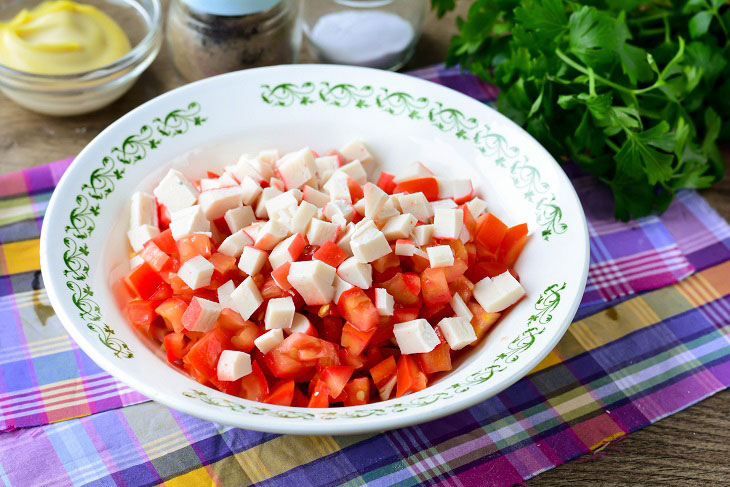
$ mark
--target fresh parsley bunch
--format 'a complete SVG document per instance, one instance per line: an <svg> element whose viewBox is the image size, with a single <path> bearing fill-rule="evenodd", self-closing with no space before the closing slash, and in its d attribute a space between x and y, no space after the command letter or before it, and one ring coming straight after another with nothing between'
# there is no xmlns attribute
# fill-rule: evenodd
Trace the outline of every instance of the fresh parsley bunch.
<svg viewBox="0 0 730 487"><path fill-rule="evenodd" d="M706 188L722 177L724 166L716 141L730 139L730 119L730 0L580 0L475 0L465 19L457 19L459 34L452 39L447 64L458 64L499 87L498 109L536 137L557 158L569 158L610 186L614 196L616 216L623 220L665 210L680 188ZM441 15L454 8L454 0L432 0L432 6Z"/></svg>

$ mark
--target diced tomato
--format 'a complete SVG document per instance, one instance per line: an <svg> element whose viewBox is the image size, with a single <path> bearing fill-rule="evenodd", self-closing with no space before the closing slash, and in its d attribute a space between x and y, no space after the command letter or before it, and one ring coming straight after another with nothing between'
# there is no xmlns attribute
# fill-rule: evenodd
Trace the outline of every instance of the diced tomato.
<svg viewBox="0 0 730 487"><path fill-rule="evenodd" d="M159 302L167 299L173 296L173 292L171 286L163 281L157 289L149 298L150 301Z"/></svg>
<svg viewBox="0 0 730 487"><path fill-rule="evenodd" d="M231 335L236 333L243 329L247 328L252 322L244 320L243 319L240 314L228 308L223 308L220 313L216 323L216 326L220 327Z"/></svg>
<svg viewBox="0 0 730 487"><path fill-rule="evenodd" d="M332 365L339 365L339 358L337 354L337 345L328 341L298 332L293 333L282 342L277 348L283 353L307 366L313 366L317 365L321 367Z"/></svg>
<svg viewBox="0 0 730 487"><path fill-rule="evenodd" d="M210 171L206 171L207 178L210 179L216 179L220 177L219 175L214 172Z"/></svg>
<svg viewBox="0 0 730 487"><path fill-rule="evenodd" d="M187 352L186 341L187 339L183 333L173 333L175 332L165 335L163 342L168 361L172 363L183 358Z"/></svg>
<svg viewBox="0 0 730 487"><path fill-rule="evenodd" d="M208 260L214 267L217 272L222 275L225 275L229 272L237 268L236 262L237 258L230 256L217 252L212 254Z"/></svg>
<svg viewBox="0 0 730 487"><path fill-rule="evenodd" d="M275 377L285 379L293 379L298 381L309 380L315 371L313 366L305 365L296 359L292 358L277 347L266 354L264 360L267 367Z"/></svg>
<svg viewBox="0 0 730 487"><path fill-rule="evenodd" d="M382 171L377 182L377 186L381 188L385 192L388 194L393 194L393 189L394 191L396 185L394 181L395 176L389 173Z"/></svg>
<svg viewBox="0 0 730 487"><path fill-rule="evenodd" d="M416 274L408 272L407 276L402 273L397 273L390 279L382 283L381 287L385 288L397 303L407 306L419 305L420 301L419 295L421 290L421 285L420 280Z"/></svg>
<svg viewBox="0 0 730 487"><path fill-rule="evenodd" d="M474 243L470 242L465 244L465 248L467 252L468 259L467 262L469 266L473 265L475 262L477 258L477 253L476 246Z"/></svg>
<svg viewBox="0 0 730 487"><path fill-rule="evenodd" d="M165 205L158 203L157 208L158 214L158 218L160 229L168 229L169 225L171 221L171 215L169 211Z"/></svg>
<svg viewBox="0 0 730 487"><path fill-rule="evenodd" d="M443 268L447 282L450 283L454 281L463 275L468 269L467 263L463 260L459 259L455 259L454 264Z"/></svg>
<svg viewBox="0 0 730 487"><path fill-rule="evenodd" d="M423 292L424 303L429 306L433 307L450 302L452 297L450 292L443 268L430 268L423 271L421 275L421 285Z"/></svg>
<svg viewBox="0 0 730 487"><path fill-rule="evenodd" d="M494 277L507 271L507 267L501 262L490 260L479 260L467 270L466 275L472 282L478 282L487 277Z"/></svg>
<svg viewBox="0 0 730 487"><path fill-rule="evenodd" d="M350 194L352 202L355 203L364 197L364 193L362 188L356 181L349 177L348 178L348 187Z"/></svg>
<svg viewBox="0 0 730 487"><path fill-rule="evenodd" d="M169 259L169 256L158 247L152 240L144 243L144 247L140 255L144 261L150 265L155 272L160 272Z"/></svg>
<svg viewBox="0 0 730 487"><path fill-rule="evenodd" d="M264 282L260 290L262 297L266 300L276 298L280 298L284 297L289 296L276 282L273 277L268 277Z"/></svg>
<svg viewBox="0 0 730 487"><path fill-rule="evenodd" d="M353 379L348 382L344 389L346 396L344 402L344 406L354 406L368 404L370 396L370 381L368 377L362 377Z"/></svg>
<svg viewBox="0 0 730 487"><path fill-rule="evenodd" d="M220 328L214 328L197 341L190 350L183 358L183 361L193 368L205 379L210 380L217 377L217 362L223 350L230 349L230 340L225 331Z"/></svg>
<svg viewBox="0 0 730 487"><path fill-rule="evenodd" d="M321 261L335 268L339 266L348 257L347 253L338 246L338 245L331 241L326 241L312 256L313 259Z"/></svg>
<svg viewBox="0 0 730 487"><path fill-rule="evenodd" d="M487 312L475 301L473 300L466 303L473 315L471 323L477 337L477 341L482 339L498 320L500 318L501 314L497 312Z"/></svg>
<svg viewBox="0 0 730 487"><path fill-rule="evenodd" d="M161 287L166 284L160 276L147 262L143 263L131 270L129 274L125 277L125 281L131 291L135 293L140 298L147 301Z"/></svg>
<svg viewBox="0 0 730 487"><path fill-rule="evenodd" d="M430 267L430 261L426 258L416 255L412 255L414 256L409 257L411 264L412 270L417 273L421 273L425 269Z"/></svg>
<svg viewBox="0 0 730 487"><path fill-rule="evenodd" d="M326 383L329 389L331 399L337 398L341 394L354 371L354 368L350 366L343 366L329 366L324 369L321 374L320 380Z"/></svg>
<svg viewBox="0 0 730 487"><path fill-rule="evenodd" d="M303 250L298 260L303 261L312 260L313 255L319 247L310 245L307 245Z"/></svg>
<svg viewBox="0 0 730 487"><path fill-rule="evenodd" d="M440 344L435 347L431 352L419 354L415 354L422 369L425 374L448 371L452 369L451 352L449 345L444 338L438 328L436 328L436 332L440 340Z"/></svg>
<svg viewBox="0 0 730 487"><path fill-rule="evenodd" d="M343 365L347 365L352 367L357 370L362 368L365 364L365 358L362 356L357 356L350 354L347 348L340 348L338 351L339 362Z"/></svg>
<svg viewBox="0 0 730 487"><path fill-rule="evenodd" d="M264 401L265 403L283 406L291 406L294 399L294 397L296 386L294 381L290 379L278 382L269 395Z"/></svg>
<svg viewBox="0 0 730 487"><path fill-rule="evenodd" d="M176 243L181 262L183 263L193 257L200 255L207 259L211 257L212 253L213 245L209 237L203 234L189 234L181 237Z"/></svg>
<svg viewBox="0 0 730 487"><path fill-rule="evenodd" d="M455 239L457 240L446 240L444 243L448 245L452 250L455 259L459 259L464 261L468 261L468 253L466 249L465 244L460 241L461 240Z"/></svg>
<svg viewBox="0 0 730 487"><path fill-rule="evenodd" d="M465 203L458 207L463 210L463 223L469 232L471 236L475 236L477 229L477 222L471 213L467 205Z"/></svg>
<svg viewBox="0 0 730 487"><path fill-rule="evenodd" d="M244 327L242 328L231 337L231 344L237 349L244 352L250 352L254 346L254 340L264 332L256 324L250 321L245 321ZM222 310L226 311L227 309Z"/></svg>
<svg viewBox="0 0 730 487"><path fill-rule="evenodd" d="M334 316L324 316L320 325L318 328L318 336L329 342L336 343L340 343L343 330L343 321L341 318Z"/></svg>
<svg viewBox="0 0 730 487"><path fill-rule="evenodd" d="M289 273L291 262L287 262L276 269L272 271L271 276L279 287L283 290L287 291L292 288L291 284L289 283L287 278Z"/></svg>
<svg viewBox="0 0 730 487"><path fill-rule="evenodd" d="M381 317L373 335L370 340L368 345L372 347L378 347L390 341L390 339L394 337L393 330L395 322L389 317Z"/></svg>
<svg viewBox="0 0 730 487"><path fill-rule="evenodd" d="M428 201L435 201L439 199L439 190L437 180L434 178L423 178L402 182L395 186L392 193L398 193L402 192L411 193L423 192Z"/></svg>
<svg viewBox="0 0 730 487"><path fill-rule="evenodd" d="M370 374L376 387L379 389L393 377L397 372L396 362L392 355L388 357L370 369Z"/></svg>
<svg viewBox="0 0 730 487"><path fill-rule="evenodd" d="M378 328L374 328L368 331L362 331L355 327L349 323L345 323L344 327L342 330L341 345L347 349L350 354L356 356L360 355L367 346Z"/></svg>
<svg viewBox="0 0 730 487"><path fill-rule="evenodd" d="M504 238L501 243L498 253L499 260L505 264L508 268L514 265L528 239L528 228L526 222L509 228L506 233Z"/></svg>
<svg viewBox="0 0 730 487"><path fill-rule="evenodd" d="M479 228L476 235L476 240L490 252L495 255L500 247L501 243L505 236L509 228L500 220L491 213L486 215L486 218Z"/></svg>
<svg viewBox="0 0 730 487"><path fill-rule="evenodd" d="M419 317L428 320L434 327L442 319L447 317L451 317L455 314L449 303L444 304L433 307L429 306L423 306L420 310Z"/></svg>
<svg viewBox="0 0 730 487"><path fill-rule="evenodd" d="M295 387L294 392L294 397L292 402L292 406L297 407L307 407L309 402L309 398L298 388L300 387Z"/></svg>
<svg viewBox="0 0 730 487"><path fill-rule="evenodd" d="M177 255L177 248L176 243L173 237L170 229L166 229L160 233L156 236L152 238L152 242L156 244L159 249L169 255Z"/></svg>
<svg viewBox="0 0 730 487"><path fill-rule="evenodd" d="M421 369L416 359L410 355L401 355L397 367L397 376L396 397L400 397L408 393L420 391L426 387L427 383L427 379L426 375Z"/></svg>
<svg viewBox="0 0 730 487"><path fill-rule="evenodd" d="M330 393L329 389L327 385L324 381L320 380L317 382L307 407L312 408L325 408L329 406L329 397Z"/></svg>
<svg viewBox="0 0 730 487"><path fill-rule="evenodd" d="M148 329L156 317L155 309L155 305L152 301L139 300L135 300L128 303L126 307L126 313L129 320L134 326L143 329Z"/></svg>
<svg viewBox="0 0 730 487"><path fill-rule="evenodd" d="M376 327L379 319L379 315L377 310L372 302L362 289L356 287L343 292L337 305L337 309L342 317L356 328L362 331L367 331Z"/></svg>
<svg viewBox="0 0 730 487"><path fill-rule="evenodd" d="M457 279L449 283L449 290L452 295L458 293L464 302L468 303L471 298L473 294L474 285L466 276L462 276Z"/></svg>
<svg viewBox="0 0 730 487"><path fill-rule="evenodd" d="M257 361L252 361L252 372L240 379L240 391L239 396L245 399L256 401L263 401L269 394L269 389L267 381L261 368Z"/></svg>
<svg viewBox="0 0 730 487"><path fill-rule="evenodd" d="M413 320L417 318L419 313L419 308L415 308L395 307L394 312L392 319L394 324Z"/></svg>
<svg viewBox="0 0 730 487"><path fill-rule="evenodd" d="M182 332L184 328L182 321L182 317L189 304L177 297L172 297L159 304L155 310L155 312L163 318L168 329L177 332Z"/></svg>

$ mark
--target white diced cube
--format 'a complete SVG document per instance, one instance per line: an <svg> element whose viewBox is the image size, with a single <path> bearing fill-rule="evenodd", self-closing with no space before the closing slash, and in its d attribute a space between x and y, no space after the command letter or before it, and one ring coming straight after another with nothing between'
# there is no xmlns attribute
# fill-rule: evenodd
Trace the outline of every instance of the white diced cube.
<svg viewBox="0 0 730 487"><path fill-rule="evenodd" d="M378 228L375 224L373 220L368 218L365 218L354 224L354 230L353 237L358 235L363 232L367 230L378 230Z"/></svg>
<svg viewBox="0 0 730 487"><path fill-rule="evenodd" d="M375 306L380 316L392 316L394 312L394 298L388 293L386 289L380 288L375 288Z"/></svg>
<svg viewBox="0 0 730 487"><path fill-rule="evenodd" d="M273 250L270 253L268 258L271 265L272 269L276 269L288 262L292 262L297 259L306 245L306 242L301 234L295 233L275 246Z"/></svg>
<svg viewBox="0 0 730 487"><path fill-rule="evenodd" d="M474 288L474 297L481 306L488 312L498 312L503 310L515 303L526 293L520 283L513 277L509 271L505 272L491 279L487 277L477 283Z"/></svg>
<svg viewBox="0 0 730 487"><path fill-rule="evenodd" d="M369 182L365 184L363 189L365 205L364 211L364 215L369 218L374 218L389 199L389 195L376 185Z"/></svg>
<svg viewBox="0 0 730 487"><path fill-rule="evenodd" d="M193 290L210 285L212 275L215 267L206 259L198 254L197 256L193 257L182 264L178 271L178 276Z"/></svg>
<svg viewBox="0 0 730 487"><path fill-rule="evenodd" d="M467 243L471 240L471 236L468 229L465 224L463 225L459 234L459 239L462 243L466 244Z"/></svg>
<svg viewBox="0 0 730 487"><path fill-rule="evenodd" d="M401 214L388 219L381 232L385 235L386 239L390 241L398 239L407 238L418 221L412 214Z"/></svg>
<svg viewBox="0 0 730 487"><path fill-rule="evenodd" d="M434 238L453 239L458 239L463 225L463 210L459 209L449 209L439 208L435 210L434 223Z"/></svg>
<svg viewBox="0 0 730 487"><path fill-rule="evenodd" d="M450 199L442 199L444 200L439 200L431 202L430 201L430 206L431 206L433 211L434 211L439 208L445 208L449 209L458 207L454 200Z"/></svg>
<svg viewBox="0 0 730 487"><path fill-rule="evenodd" d="M338 276L347 282L362 289L367 289L371 287L372 283L372 267L370 264L358 262L358 260L354 257L350 257L342 262L337 269Z"/></svg>
<svg viewBox="0 0 730 487"><path fill-rule="evenodd" d="M223 187L238 186L239 184L238 182L232 174L228 172L225 172L217 179L219 183L219 187Z"/></svg>
<svg viewBox="0 0 730 487"><path fill-rule="evenodd" d="M153 192L159 203L163 204L171 213L191 206L195 204L199 194L191 182L187 180L183 174L172 168L160 182Z"/></svg>
<svg viewBox="0 0 730 487"><path fill-rule="evenodd" d="M329 178L339 167L339 160L337 156L323 156L315 159L315 163L317 168L317 174L319 179L321 183L325 183Z"/></svg>
<svg viewBox="0 0 730 487"><path fill-rule="evenodd" d="M333 174L323 186L323 188L327 193L330 199L334 200L337 199L341 199L346 201L352 203L351 195L349 189L348 180L348 176L344 173L338 170Z"/></svg>
<svg viewBox="0 0 730 487"><path fill-rule="evenodd" d="M399 256L413 256L416 250L416 246L414 242L410 240L404 239L397 239L395 247L395 254Z"/></svg>
<svg viewBox="0 0 730 487"><path fill-rule="evenodd" d="M324 207L323 212L326 217L333 223L343 228L352 220L354 213L353 205L344 200L332 200Z"/></svg>
<svg viewBox="0 0 730 487"><path fill-rule="evenodd" d="M268 259L268 253L264 251L251 246L245 246L241 254L238 264L238 268L250 276L259 273Z"/></svg>
<svg viewBox="0 0 730 487"><path fill-rule="evenodd" d="M361 216L365 216L365 200L366 199L362 198L357 201L357 202L353 204L353 208L357 214Z"/></svg>
<svg viewBox="0 0 730 487"><path fill-rule="evenodd" d="M285 183L281 180L275 177L271 177L269 181L270 186L277 189L282 192L285 192L287 189Z"/></svg>
<svg viewBox="0 0 730 487"><path fill-rule="evenodd" d="M217 378L221 381L235 381L252 373L253 370L250 355L244 352L231 350L224 350L220 355L217 366Z"/></svg>
<svg viewBox="0 0 730 487"><path fill-rule="evenodd" d="M258 236L260 229L265 225L266 221L257 221L252 223L252 224L248 226L243 228L243 230L249 237L255 241Z"/></svg>
<svg viewBox="0 0 730 487"><path fill-rule="evenodd" d="M355 159L339 168L339 170L343 172L353 179L356 183L360 185L364 185L367 181L367 174L360 160Z"/></svg>
<svg viewBox="0 0 730 487"><path fill-rule="evenodd" d="M442 199L451 198L457 203L462 203L468 200L473 195L473 187L470 179L451 179L437 178L437 180L439 191L439 198Z"/></svg>
<svg viewBox="0 0 730 487"><path fill-rule="evenodd" d="M439 245L426 248L430 266L431 268L446 267L450 266L454 264L454 256L451 247L447 245Z"/></svg>
<svg viewBox="0 0 730 487"><path fill-rule="evenodd" d="M287 189L299 188L316 175L316 166L314 157L312 151L308 148L304 148L299 151L287 154L278 162L278 169L285 184Z"/></svg>
<svg viewBox="0 0 730 487"><path fill-rule="evenodd" d="M420 162L415 162L411 164L407 168L395 177L393 181L397 184L407 181L418 179L433 177L433 173Z"/></svg>
<svg viewBox="0 0 730 487"><path fill-rule="evenodd" d="M217 292L218 301L222 308L226 308L233 309L232 302L230 295L235 290L235 286L234 281L230 280L218 287Z"/></svg>
<svg viewBox="0 0 730 487"><path fill-rule="evenodd" d="M267 200L265 204L268 217L271 219L278 219L278 213L289 208L296 208L301 200L301 192L297 189L293 189Z"/></svg>
<svg viewBox="0 0 730 487"><path fill-rule="evenodd" d="M317 246L321 246L328 241L335 241L337 237L339 226L333 223L332 223L317 219L312 219L309 226L306 236L310 245Z"/></svg>
<svg viewBox="0 0 730 487"><path fill-rule="evenodd" d="M393 332L397 343L400 349L402 354L407 354L426 353L432 351L435 347L439 345L440 341L435 331L426 319L417 319L415 320L399 323L394 326Z"/></svg>
<svg viewBox="0 0 730 487"><path fill-rule="evenodd" d="M450 304L453 310L456 314L456 316L463 318L470 322L473 317L473 314L458 293L455 293L452 298Z"/></svg>
<svg viewBox="0 0 730 487"><path fill-rule="evenodd" d="M352 256L352 251L350 245L350 241L352 237L355 232L355 225L351 221L345 228L344 232L341 231L337 244L348 256Z"/></svg>
<svg viewBox="0 0 730 487"><path fill-rule="evenodd" d="M266 354L277 346L282 342L284 338L284 334L282 329L270 329L270 330L256 338L254 341L254 344L262 353Z"/></svg>
<svg viewBox="0 0 730 487"><path fill-rule="evenodd" d="M390 246L384 234L376 228L369 228L357 233L351 239L350 244L353 255L360 263L368 263L386 255L391 252Z"/></svg>
<svg viewBox="0 0 730 487"><path fill-rule="evenodd" d="M364 167L369 168L374 163L374 159L363 142L358 139L356 139L349 142L338 151L349 161L359 160Z"/></svg>
<svg viewBox="0 0 730 487"><path fill-rule="evenodd" d="M241 181L240 186L243 192L242 204L246 205L250 205L254 204L263 191L260 185L257 181L250 177L246 177Z"/></svg>
<svg viewBox="0 0 730 487"><path fill-rule="evenodd" d="M268 220L259 230L255 242L255 247L262 250L272 250L275 246L289 235L289 229L276 220Z"/></svg>
<svg viewBox="0 0 730 487"><path fill-rule="evenodd" d="M274 167L280 157L280 153L278 149L267 149L259 152L257 158L270 167Z"/></svg>
<svg viewBox="0 0 730 487"><path fill-rule="evenodd" d="M230 235L222 242L218 248L218 252L233 257L239 257L246 246L252 246L254 242L252 238L242 230L238 230L238 231Z"/></svg>
<svg viewBox="0 0 730 487"><path fill-rule="evenodd" d="M318 208L322 208L330 201L330 197L326 194L315 189L309 186L305 186L302 191L303 191L303 200L317 207Z"/></svg>
<svg viewBox="0 0 730 487"><path fill-rule="evenodd" d="M290 223L290 231L293 233L305 234L310 222L316 214L318 209L316 206L306 201L302 201L292 216Z"/></svg>
<svg viewBox="0 0 730 487"><path fill-rule="evenodd" d="M275 187L271 186L270 187L264 188L256 203L255 210L255 214L257 218L263 219L269 217L266 207L266 202L271 199L283 193Z"/></svg>
<svg viewBox="0 0 730 487"><path fill-rule="evenodd" d="M397 380L397 375L394 375L391 379L378 390L379 396L381 400L385 400L389 399L396 384Z"/></svg>
<svg viewBox="0 0 730 487"><path fill-rule="evenodd" d="M256 284L249 275L231 294L230 297L233 310L239 313L244 320L248 320L251 316L259 307L263 303L263 299Z"/></svg>
<svg viewBox="0 0 730 487"><path fill-rule="evenodd" d="M303 298L307 305L322 305L330 303L334 296L334 288L333 283L336 272L335 268L317 260L299 261L291 264L287 279L289 282Z"/></svg>
<svg viewBox="0 0 730 487"><path fill-rule="evenodd" d="M433 238L434 228L434 224L430 224L426 225L421 225L414 227L413 232L413 237L414 243L418 246L425 246L431 243Z"/></svg>
<svg viewBox="0 0 730 487"><path fill-rule="evenodd" d="M294 315L291 328L289 330L285 330L288 334L295 333L304 333L304 334L316 336L316 330L308 318L302 314L294 312Z"/></svg>
<svg viewBox="0 0 730 487"><path fill-rule="evenodd" d="M262 180L268 180L274 175L273 166L269 162L270 156L266 156L266 160L259 156L249 160L248 162L261 176Z"/></svg>
<svg viewBox="0 0 730 487"><path fill-rule="evenodd" d="M138 252L142 250L146 242L157 236L160 232L157 227L149 225L142 225L128 231L127 234L130 245L134 251Z"/></svg>
<svg viewBox="0 0 730 487"><path fill-rule="evenodd" d="M395 206L393 198L389 198L376 214L373 219L379 222L385 222L391 218L400 215L400 212Z"/></svg>
<svg viewBox="0 0 730 487"><path fill-rule="evenodd" d="M295 306L292 297L284 297L282 298L274 298L269 300L267 305L264 322L266 330L289 328L291 327L295 310Z"/></svg>
<svg viewBox="0 0 730 487"><path fill-rule="evenodd" d="M235 165L226 166L225 171L234 175L237 180L242 181L247 177L250 177L259 182L266 180L259 172L253 164L251 164L251 159L249 154L243 154Z"/></svg>
<svg viewBox="0 0 730 487"><path fill-rule="evenodd" d="M149 225L155 227L159 226L158 222L157 205L154 196L150 194L142 192L136 192L132 195L130 207L130 223L129 228L133 229L143 225Z"/></svg>
<svg viewBox="0 0 730 487"><path fill-rule="evenodd" d="M425 251L418 247L417 246L414 250L414 255L422 257L426 259L428 259L428 255Z"/></svg>
<svg viewBox="0 0 730 487"><path fill-rule="evenodd" d="M169 226L173 238L177 240L181 237L188 234L202 232L210 232L210 223L206 217L200 205L194 205L171 213L171 221Z"/></svg>
<svg viewBox="0 0 730 487"><path fill-rule="evenodd" d="M421 222L426 223L430 222L434 214L433 209L422 192L410 194L397 197L403 213L410 213Z"/></svg>
<svg viewBox="0 0 730 487"><path fill-rule="evenodd" d="M190 303L183 314L182 321L187 330L197 332L207 332L213 329L222 309L221 304L198 297L193 297Z"/></svg>
<svg viewBox="0 0 730 487"><path fill-rule="evenodd" d="M136 254L129 259L130 269L133 269L137 267L145 262L143 258L138 254Z"/></svg>
<svg viewBox="0 0 730 487"><path fill-rule="evenodd" d="M224 187L224 185L220 182L220 178L204 178L199 181L200 192L203 192Z"/></svg>
<svg viewBox="0 0 730 487"><path fill-rule="evenodd" d="M334 279L334 285L335 289L334 298L334 303L338 303L341 295L346 291L350 289L354 288L354 286L348 282L336 275Z"/></svg>
<svg viewBox="0 0 730 487"><path fill-rule="evenodd" d="M477 197L465 204L474 218L478 218L485 210L487 206L487 202Z"/></svg>
<svg viewBox="0 0 730 487"><path fill-rule="evenodd" d="M459 350L474 342L477 338L476 334L469 320L461 317L453 317L451 318L443 318L438 324L439 329L452 350Z"/></svg>
<svg viewBox="0 0 730 487"><path fill-rule="evenodd" d="M242 205L243 191L239 186L228 187L201 192L199 198L199 203L205 215L208 220L214 220L223 217L227 211L233 208L237 208Z"/></svg>
<svg viewBox="0 0 730 487"><path fill-rule="evenodd" d="M250 206L240 206L236 208L230 209L224 214L224 219L231 233L234 233L246 227L255 221L255 216L253 210Z"/></svg>

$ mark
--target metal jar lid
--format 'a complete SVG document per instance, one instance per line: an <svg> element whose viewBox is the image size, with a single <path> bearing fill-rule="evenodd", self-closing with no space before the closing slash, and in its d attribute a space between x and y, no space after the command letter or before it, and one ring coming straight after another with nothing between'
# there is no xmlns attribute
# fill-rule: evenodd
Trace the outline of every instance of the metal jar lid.
<svg viewBox="0 0 730 487"><path fill-rule="evenodd" d="M278 4L282 0L180 0L191 9L213 15L224 16L239 16L251 14L267 10Z"/></svg>

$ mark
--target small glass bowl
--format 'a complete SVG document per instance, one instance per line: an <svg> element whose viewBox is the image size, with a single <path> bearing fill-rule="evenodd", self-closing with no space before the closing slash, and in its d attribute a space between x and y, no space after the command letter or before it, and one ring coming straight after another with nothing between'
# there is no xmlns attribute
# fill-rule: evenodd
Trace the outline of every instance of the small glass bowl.
<svg viewBox="0 0 730 487"><path fill-rule="evenodd" d="M67 116L91 112L110 104L125 93L157 56L162 42L162 20L160 0L83 0L83 3L95 6L114 19L126 33L133 47L126 55L114 62L91 71L62 75L43 75L19 71L0 64L0 89L9 99L30 110L48 115ZM0 21L6 21L12 18L22 9L31 9L40 4L40 0L12 0L0 3Z"/></svg>
<svg viewBox="0 0 730 487"><path fill-rule="evenodd" d="M422 31L427 5L426 0L303 0L300 7L303 33L309 51L316 61L322 63L356 65L396 71L406 64L412 56Z"/></svg>

